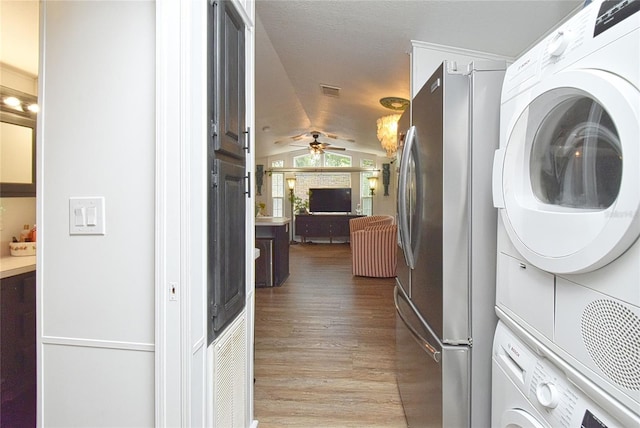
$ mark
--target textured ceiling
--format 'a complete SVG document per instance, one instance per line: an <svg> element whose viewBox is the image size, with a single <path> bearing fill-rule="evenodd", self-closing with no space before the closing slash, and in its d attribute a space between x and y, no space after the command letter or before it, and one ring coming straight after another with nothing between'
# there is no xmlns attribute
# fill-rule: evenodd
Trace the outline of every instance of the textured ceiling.
<svg viewBox="0 0 640 428"><path fill-rule="evenodd" d="M393 112L379 105L379 99L387 96L410 97L410 53L412 40L489 53L514 59L583 3L577 0L449 1L283 0L258 0L256 4L257 17L256 46L256 136L258 157L301 148L290 144L307 144L311 136L294 142L291 137L314 130L340 136L342 140L323 139L335 145L383 155L376 135L376 118ZM323 96L320 89L321 84L342 88L338 98Z"/></svg>

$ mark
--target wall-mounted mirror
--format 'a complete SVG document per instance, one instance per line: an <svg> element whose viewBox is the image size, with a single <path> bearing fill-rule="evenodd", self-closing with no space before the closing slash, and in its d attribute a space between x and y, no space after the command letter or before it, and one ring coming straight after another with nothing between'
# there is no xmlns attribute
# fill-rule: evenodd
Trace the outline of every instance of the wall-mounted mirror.
<svg viewBox="0 0 640 428"><path fill-rule="evenodd" d="M0 87L1 98L0 103L0 197L36 197L36 164L35 159L37 98L30 95L4 87Z"/></svg>

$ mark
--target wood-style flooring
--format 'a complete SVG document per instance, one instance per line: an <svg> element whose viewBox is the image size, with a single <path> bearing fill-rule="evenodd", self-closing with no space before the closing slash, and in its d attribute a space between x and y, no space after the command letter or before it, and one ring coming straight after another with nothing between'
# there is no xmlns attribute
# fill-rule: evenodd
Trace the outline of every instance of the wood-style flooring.
<svg viewBox="0 0 640 428"><path fill-rule="evenodd" d="M395 378L395 309L393 303L394 279L361 278L352 276L349 244L296 244L290 247L290 277L280 288L256 288L254 413L260 428L293 427L400 427L407 428Z"/></svg>

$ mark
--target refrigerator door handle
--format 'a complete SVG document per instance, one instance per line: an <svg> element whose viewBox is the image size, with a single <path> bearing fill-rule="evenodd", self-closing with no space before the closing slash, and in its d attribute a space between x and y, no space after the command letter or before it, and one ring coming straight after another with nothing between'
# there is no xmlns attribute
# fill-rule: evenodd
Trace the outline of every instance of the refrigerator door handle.
<svg viewBox="0 0 640 428"><path fill-rule="evenodd" d="M402 153L399 177L398 192L398 211L399 217L398 225L399 239L407 266L411 269L415 269L414 255L412 251L410 236L409 214L407 211L407 192L409 168L409 161L415 140L415 126L411 126L406 135L404 148Z"/></svg>
<svg viewBox="0 0 640 428"><path fill-rule="evenodd" d="M400 298L398 294L398 285L394 289L394 302L396 310L400 318L403 322L411 334L414 340L419 344L421 349L431 357L435 362L440 363L441 359L441 352L434 348L410 323L406 318L398 304L398 299Z"/></svg>

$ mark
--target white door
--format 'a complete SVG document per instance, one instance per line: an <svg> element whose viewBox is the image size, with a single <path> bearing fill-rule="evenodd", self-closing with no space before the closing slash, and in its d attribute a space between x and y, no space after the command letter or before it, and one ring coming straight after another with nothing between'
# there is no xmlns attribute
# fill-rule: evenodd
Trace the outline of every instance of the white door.
<svg viewBox="0 0 640 428"><path fill-rule="evenodd" d="M546 271L557 273L580 273L595 270L612 261L628 249L640 233L640 171L639 94L637 88L615 75L599 70L575 70L558 73L532 89L528 95L531 101L514 119L496 154L494 177L494 195L508 234L514 245L529 262Z"/></svg>

